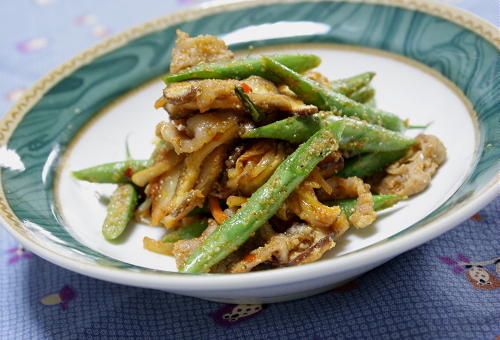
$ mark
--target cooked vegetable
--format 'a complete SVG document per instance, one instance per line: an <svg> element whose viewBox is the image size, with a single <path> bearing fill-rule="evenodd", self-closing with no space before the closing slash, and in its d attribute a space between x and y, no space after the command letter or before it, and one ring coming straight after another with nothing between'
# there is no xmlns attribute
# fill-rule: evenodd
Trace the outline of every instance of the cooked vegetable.
<svg viewBox="0 0 500 340"><path fill-rule="evenodd" d="M154 179L177 166L185 157L176 154L172 149L165 154L164 160L159 161L148 167L142 170L138 171L133 174L131 179L133 183L138 186L142 187Z"/></svg>
<svg viewBox="0 0 500 340"><path fill-rule="evenodd" d="M128 160L126 161L108 163L72 172L73 176L78 179L98 183L126 183L131 182L131 177L137 172L146 168L150 164L150 160Z"/></svg>
<svg viewBox="0 0 500 340"><path fill-rule="evenodd" d="M224 62L210 63L206 63L194 66L187 69L176 74L168 75L162 79L167 83L171 83L195 79L243 79L253 75L263 76L265 71L263 66L262 61L259 57L248 57ZM269 57L300 73L304 72L317 66L320 64L321 59L315 55L283 54L281 55L274 55Z"/></svg>
<svg viewBox="0 0 500 340"><path fill-rule="evenodd" d="M189 257L181 270L190 273L206 272L215 264L219 262L245 242L255 231L274 215L293 190L305 179L318 163L330 153L338 149L338 143L345 124L341 122L337 122L320 130L307 141L299 146L294 153L287 157L274 173L269 180L254 193L242 208L218 227Z"/></svg>
<svg viewBox="0 0 500 340"><path fill-rule="evenodd" d="M287 155L286 148L283 142L268 140L258 140L249 147L241 150L241 154L234 157L234 163L227 167L227 181L223 184L229 193L240 194L249 196L269 179L279 165L283 162Z"/></svg>
<svg viewBox="0 0 500 340"><path fill-rule="evenodd" d="M363 88L367 87L367 86L371 81L376 74L373 72L364 72L366 73L359 74L352 77L347 78L343 79L335 80L331 82L332 90L336 92L340 93L348 97L350 97L355 93Z"/></svg>
<svg viewBox="0 0 500 340"><path fill-rule="evenodd" d="M344 168L336 175L342 177L350 177L354 176L362 178L381 170L405 156L407 152L407 149L393 151L368 153L356 156L345 161Z"/></svg>
<svg viewBox="0 0 500 340"><path fill-rule="evenodd" d="M174 243L164 242L161 240L157 240L150 238L146 236L146 237L143 238L143 246L146 250L160 254L165 255L169 255L169 256L173 255L172 248L173 250Z"/></svg>
<svg viewBox="0 0 500 340"><path fill-rule="evenodd" d="M400 196L394 195L373 195L372 198L374 206L374 210L378 211L389 208L394 205L405 198ZM339 206L342 211L342 213L346 215L346 217L350 217L354 213L357 203L356 199L344 199L342 200L336 200L327 202L327 206Z"/></svg>
<svg viewBox="0 0 500 340"><path fill-rule="evenodd" d="M137 205L137 193L133 185L129 184L120 184L111 197L107 209L107 214L102 227L102 233L107 240L115 240L121 235L126 228L130 220L134 214L134 211Z"/></svg>
<svg viewBox="0 0 500 340"><path fill-rule="evenodd" d="M246 94L243 88L239 86L235 86L235 92L246 109L250 114L252 118L255 122L259 122L264 118L263 114L258 108ZM241 84L244 85L246 84Z"/></svg>
<svg viewBox="0 0 500 340"><path fill-rule="evenodd" d="M275 82L284 83L294 92L307 104L312 104L318 107L318 109L326 111L333 111L342 116L349 116L358 118L374 124L380 125L388 129L396 131L403 131L405 128L404 122L396 115L376 109L367 106L350 99L342 94L332 91L323 87L317 83L304 77L282 64L263 55L262 59L267 70L264 76Z"/></svg>
<svg viewBox="0 0 500 340"><path fill-rule="evenodd" d="M191 223L180 229L176 231L171 232L167 234L162 238L162 242L168 243L172 243L181 240L186 240L195 238L200 236L205 229L207 228L208 224L206 220L199 220Z"/></svg>
<svg viewBox="0 0 500 340"><path fill-rule="evenodd" d="M156 191L152 185L150 193L153 198L151 210L151 224L156 225L161 224L168 229L174 229L177 223L181 220L197 206L202 206L212 186L222 171L227 145L223 145L230 142L237 136L238 126L235 121L234 124L227 125L227 129L207 143L200 149L192 153L188 153L184 161L177 166L171 173L166 173L163 178L158 179L158 186Z"/></svg>
<svg viewBox="0 0 500 340"><path fill-rule="evenodd" d="M223 223L228 217L223 211L221 208L220 203L218 199L210 195L208 199L210 211L213 217L216 221L219 224Z"/></svg>
<svg viewBox="0 0 500 340"><path fill-rule="evenodd" d="M383 128L382 127L346 117L339 117L330 112L322 112L308 117L291 117L257 128L246 131L241 137L244 138L271 138L284 140L294 143L300 143L306 140L321 128L335 122L342 121L345 123L345 128L340 141L340 149L365 152L389 151L405 149L414 144L416 140L406 137L399 133Z"/></svg>
<svg viewBox="0 0 500 340"><path fill-rule="evenodd" d="M375 90L374 88L370 86L366 86L353 93L350 97L351 99L360 103L366 104L368 102L373 98L375 94Z"/></svg>

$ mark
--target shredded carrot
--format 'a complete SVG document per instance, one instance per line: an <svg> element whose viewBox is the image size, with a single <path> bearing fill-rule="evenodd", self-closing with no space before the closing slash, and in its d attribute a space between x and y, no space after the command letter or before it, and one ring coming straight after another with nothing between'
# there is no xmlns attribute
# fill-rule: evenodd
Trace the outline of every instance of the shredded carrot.
<svg viewBox="0 0 500 340"><path fill-rule="evenodd" d="M245 83L241 83L241 88L242 88L244 93L247 94L251 92L252 92L252 88L247 84Z"/></svg>
<svg viewBox="0 0 500 340"><path fill-rule="evenodd" d="M209 195L208 199L210 211L213 217L216 221L219 225L220 224L225 221L228 217L222 210L220 204L219 200L215 197Z"/></svg>

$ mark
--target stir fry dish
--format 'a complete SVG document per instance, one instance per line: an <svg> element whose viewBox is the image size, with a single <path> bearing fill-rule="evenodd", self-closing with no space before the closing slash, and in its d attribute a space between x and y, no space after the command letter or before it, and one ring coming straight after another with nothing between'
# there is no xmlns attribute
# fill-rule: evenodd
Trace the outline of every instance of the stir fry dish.
<svg viewBox="0 0 500 340"><path fill-rule="evenodd" d="M76 179L100 183L115 183L118 187L110 199L102 229L103 236L110 241L117 240L134 218L137 222L166 228L162 239L144 238L144 247L151 251L175 257L179 271L187 273L237 273L299 265L319 260L351 226L360 230L376 222L378 212L426 189L438 168L446 160L446 148L436 136L421 134L413 138L403 135L409 124L393 113L380 110L374 102L375 89L370 83L375 74L369 71L346 79L332 80L312 70L321 63L319 56L304 54L256 55L237 59L221 39L208 35L194 37L178 30L178 37L172 53L170 72L164 79L166 86L154 107L165 109L168 117L157 125L155 147L149 159L109 163L73 172Z"/></svg>

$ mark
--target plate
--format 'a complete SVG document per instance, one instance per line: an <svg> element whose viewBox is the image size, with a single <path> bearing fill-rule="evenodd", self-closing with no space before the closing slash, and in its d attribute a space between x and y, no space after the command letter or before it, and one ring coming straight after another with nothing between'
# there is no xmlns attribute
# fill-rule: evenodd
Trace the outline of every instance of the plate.
<svg viewBox="0 0 500 340"><path fill-rule="evenodd" d="M500 43L494 27L462 11L438 3L404 0L355 2L345 1L274 1L213 2L150 22L115 36L75 57L40 80L9 112L0 125L0 144L9 158L1 174L0 210L4 224L11 234L32 251L55 264L92 277L119 283L156 289L218 301L245 303L285 301L318 293L355 277L447 231L480 209L498 193L496 176L499 170L498 121L500 94L495 81L495 67ZM441 137L448 150L448 159L425 192L383 213L374 226L362 231L351 231L322 261L297 267L241 274L182 274L176 272L173 259L145 251L142 247L142 236L160 237L162 229L138 224L117 244L106 243L99 232L106 208L98 198L109 194L113 187L75 181L69 176L70 171L102 163L124 159L125 144L129 143L134 158L147 157L151 151L155 124L167 116L151 107L163 88L160 77L167 70L177 27L193 35L210 34L219 36L242 55L287 51L311 52L323 58L319 70L331 78L340 78L365 71L376 71L377 105L383 109L394 112L416 124L432 123L425 132Z"/></svg>

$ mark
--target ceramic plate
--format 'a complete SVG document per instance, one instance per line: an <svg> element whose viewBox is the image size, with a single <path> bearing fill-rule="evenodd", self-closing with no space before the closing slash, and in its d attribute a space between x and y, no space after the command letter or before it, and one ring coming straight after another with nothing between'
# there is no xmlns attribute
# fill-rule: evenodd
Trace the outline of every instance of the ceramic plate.
<svg viewBox="0 0 500 340"><path fill-rule="evenodd" d="M208 3L197 8L153 21L118 35L77 56L42 79L21 99L2 121L0 139L4 154L10 155L1 174L0 208L5 226L26 247L48 260L71 270L105 280L227 302L261 302L280 301L310 295L352 278L448 230L475 212L495 196L500 155L497 133L500 95L495 79L499 43L496 28L467 13L431 2L394 0L361 2L313 1L247 1ZM163 229L135 224L120 242L112 244L101 238L100 227L106 211L101 199L111 193L113 186L75 181L70 175L71 171L106 162L124 160L126 142L135 158L146 158L151 152L155 125L167 115L151 106L164 88L159 77L167 70L177 27L193 35L210 34L219 36L241 55L280 52L315 53L324 60L318 70L333 80L365 71L375 71L377 75L373 83L377 91L377 105L419 125L431 124L425 132L439 136L448 149L448 159L425 192L382 213L373 227L348 233L323 260L303 266L262 272L227 275L191 275L176 273L174 259L143 250L143 236L160 238Z"/></svg>

